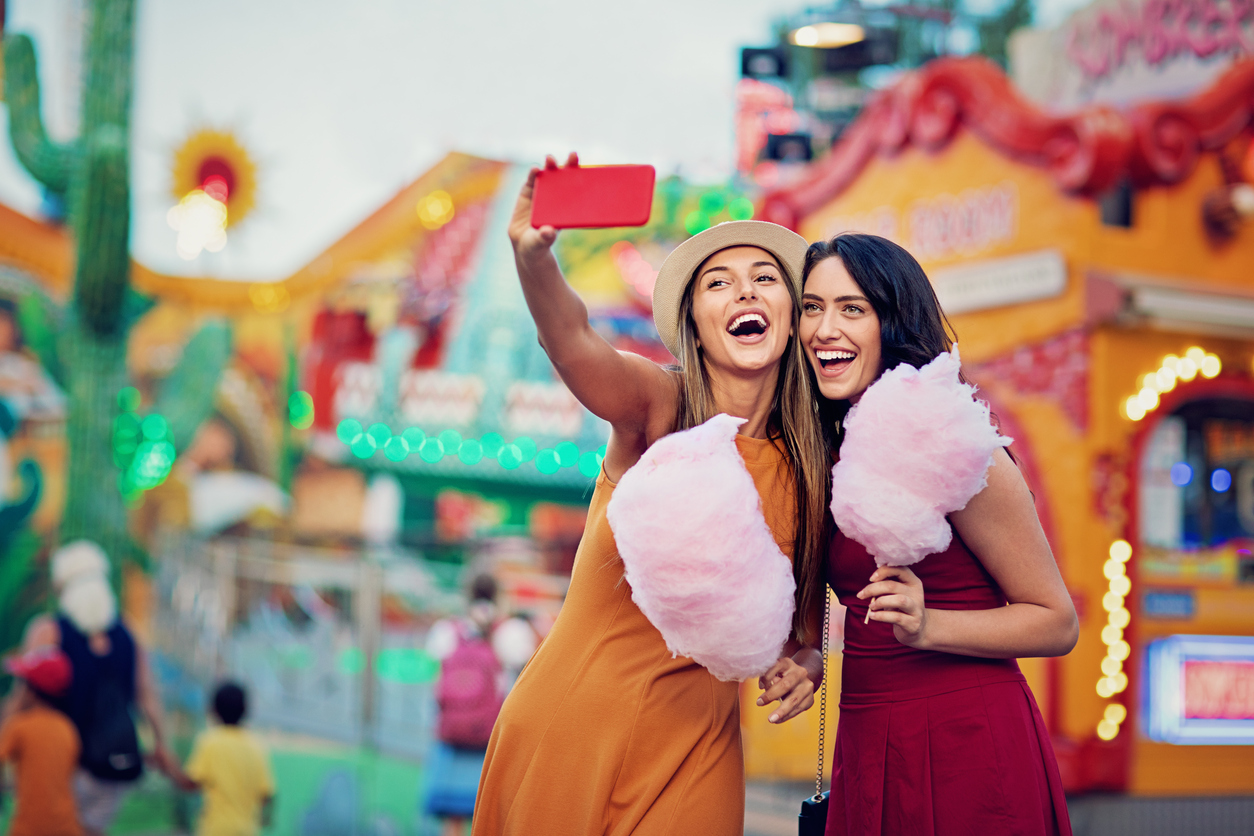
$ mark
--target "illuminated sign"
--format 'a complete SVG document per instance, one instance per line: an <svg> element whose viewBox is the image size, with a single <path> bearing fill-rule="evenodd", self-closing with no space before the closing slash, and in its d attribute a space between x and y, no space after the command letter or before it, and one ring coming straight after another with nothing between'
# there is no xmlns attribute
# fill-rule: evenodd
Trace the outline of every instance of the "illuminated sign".
<svg viewBox="0 0 1254 836"><path fill-rule="evenodd" d="M1178 635L1152 642L1147 650L1146 731L1152 740L1185 745L1254 745L1254 637Z"/></svg>

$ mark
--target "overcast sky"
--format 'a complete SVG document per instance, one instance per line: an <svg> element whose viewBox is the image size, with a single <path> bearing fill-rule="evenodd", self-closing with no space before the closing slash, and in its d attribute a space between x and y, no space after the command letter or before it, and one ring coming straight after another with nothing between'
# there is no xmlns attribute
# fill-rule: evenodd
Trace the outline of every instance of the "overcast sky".
<svg viewBox="0 0 1254 836"><path fill-rule="evenodd" d="M785 0L639 0L615 4L572 0L353 0L139 0L137 25L133 253L158 272L251 280L280 280L311 259L451 149L523 162L576 148L587 162L652 162L663 174L677 170L698 181L718 181L730 172L733 140L733 96L740 46L769 43L772 21L806 6ZM175 251L176 233L167 225L172 155L187 136L203 126L233 131L259 164L258 206L253 215L231 231L224 251L184 262ZM67 69L73 65L67 36L80 0L9 0L8 29L35 34L52 130L64 133L71 113ZM0 151L0 200L30 214L36 211L40 192L14 162L7 142ZM1073 0L1049 0L1047 18L1060 18Z"/></svg>

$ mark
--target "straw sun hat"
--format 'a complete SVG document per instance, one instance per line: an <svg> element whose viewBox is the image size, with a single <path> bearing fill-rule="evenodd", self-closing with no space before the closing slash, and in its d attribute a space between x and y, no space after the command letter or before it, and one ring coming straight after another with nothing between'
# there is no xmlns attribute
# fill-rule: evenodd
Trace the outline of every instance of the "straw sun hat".
<svg viewBox="0 0 1254 836"><path fill-rule="evenodd" d="M739 246L759 247L775 256L795 288L797 297L801 296L801 278L805 255L808 245L804 238L782 226L764 221L745 220L720 223L685 241L669 254L659 272L652 294L654 323L663 343L673 356L679 356L679 315L683 296L697 269L709 256L724 249Z"/></svg>

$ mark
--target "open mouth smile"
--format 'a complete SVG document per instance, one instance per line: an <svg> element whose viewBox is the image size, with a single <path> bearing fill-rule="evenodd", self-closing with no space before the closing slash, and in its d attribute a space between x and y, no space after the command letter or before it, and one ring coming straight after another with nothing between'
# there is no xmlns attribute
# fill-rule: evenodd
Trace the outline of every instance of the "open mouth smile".
<svg viewBox="0 0 1254 836"><path fill-rule="evenodd" d="M855 352L842 349L814 349L815 356L819 363L824 376L834 376L839 374L847 368L857 356Z"/></svg>
<svg viewBox="0 0 1254 836"><path fill-rule="evenodd" d="M735 316L728 324L725 330L740 342L756 342L765 335L770 325L765 315L757 311L748 311Z"/></svg>

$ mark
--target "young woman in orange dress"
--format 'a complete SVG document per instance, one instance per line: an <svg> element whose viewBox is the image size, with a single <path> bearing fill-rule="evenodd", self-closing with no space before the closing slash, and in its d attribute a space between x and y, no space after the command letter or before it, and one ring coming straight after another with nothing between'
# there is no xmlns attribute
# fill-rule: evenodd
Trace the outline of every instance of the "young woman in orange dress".
<svg viewBox="0 0 1254 836"><path fill-rule="evenodd" d="M815 622L821 618L819 583L829 462L812 404L809 377L797 338L801 265L806 243L778 225L750 221L721 224L679 245L661 269L654 292L654 318L664 342L680 363L667 368L635 354L617 351L591 328L583 301L567 286L551 249L557 232L530 226L534 169L519 197L510 229L520 281L543 346L564 384L592 412L610 423L611 433L562 611L503 705L487 753L472 825L474 836L706 834L728 836L743 834L744 784L737 683L720 681L690 658L672 656L662 635L635 604L605 511L618 481L656 440L722 413L746 419L734 441L760 497L761 511L780 550L793 559L800 593L793 641L760 680L771 722L784 722L811 706L821 670Z"/></svg>

